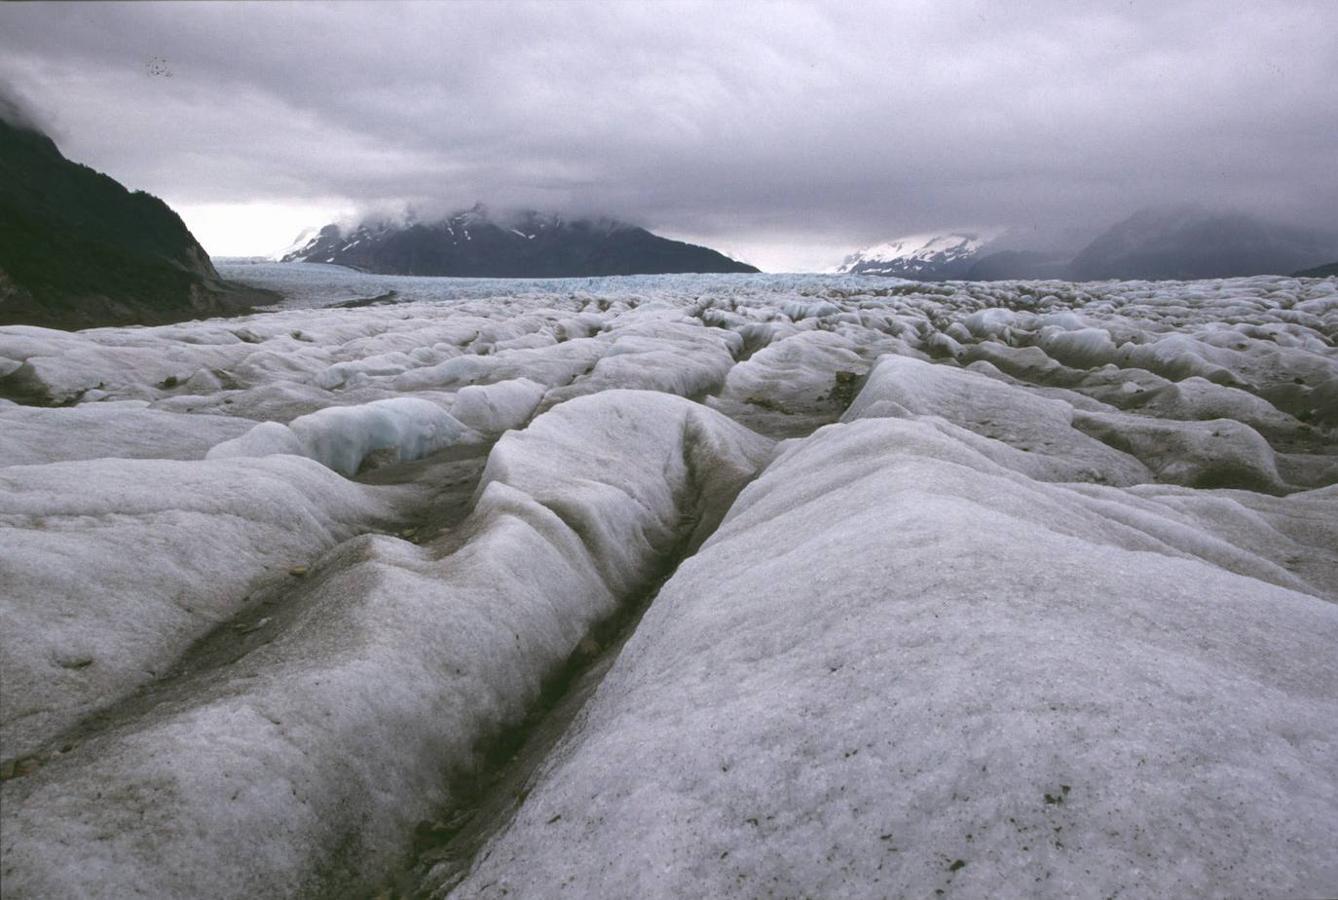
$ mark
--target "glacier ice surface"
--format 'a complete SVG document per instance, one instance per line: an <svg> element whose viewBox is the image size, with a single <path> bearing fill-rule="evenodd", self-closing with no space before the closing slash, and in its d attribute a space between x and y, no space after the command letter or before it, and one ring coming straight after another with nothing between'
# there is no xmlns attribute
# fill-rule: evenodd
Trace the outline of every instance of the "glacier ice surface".
<svg viewBox="0 0 1338 900"><path fill-rule="evenodd" d="M413 870L430 894L547 896L678 895L1325 896L1338 890L1331 846L1338 831L1338 665L1338 281L1265 277L1197 282L1019 282L926 284L859 276L685 276L521 281L381 278L329 267L255 265L224 273L288 291L283 307L243 318L78 332L0 327L0 863L7 896L281 896L402 886L420 824L464 815L489 742L526 722L599 624L629 607L682 558L587 703L533 776L515 814L463 865ZM399 302L342 310L328 304L390 291Z"/></svg>

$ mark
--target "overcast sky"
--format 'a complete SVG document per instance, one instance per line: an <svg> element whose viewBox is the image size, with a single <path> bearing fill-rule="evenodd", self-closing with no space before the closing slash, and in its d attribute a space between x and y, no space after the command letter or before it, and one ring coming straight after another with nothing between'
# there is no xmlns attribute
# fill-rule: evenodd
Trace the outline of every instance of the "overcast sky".
<svg viewBox="0 0 1338 900"><path fill-rule="evenodd" d="M0 4L0 79L35 111L67 156L167 199L214 255L272 253L304 227L370 210L459 208L475 203L616 214L670 235L705 242L771 270L828 266L857 246L909 232L1001 224L1078 239L1145 204L1184 201L1246 208L1312 224L1334 224L1338 194L1338 1L955 2L931 0L879 4L738 3L354 4Z"/></svg>

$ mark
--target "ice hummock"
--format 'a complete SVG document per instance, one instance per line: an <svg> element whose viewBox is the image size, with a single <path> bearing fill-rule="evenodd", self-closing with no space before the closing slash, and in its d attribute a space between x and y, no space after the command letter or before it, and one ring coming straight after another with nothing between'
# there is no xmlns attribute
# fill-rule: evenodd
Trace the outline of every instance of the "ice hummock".
<svg viewBox="0 0 1338 900"><path fill-rule="evenodd" d="M699 276L500 282L378 278L311 265L272 275L303 286L288 308L236 319L75 332L0 328L0 775L0 840L7 895L297 895L331 888L371 894L422 873L424 892L447 892L443 872L405 872L419 826L462 813L450 773L474 773L480 741L533 715L544 684L604 618L687 554L526 796L515 819L466 870L458 896L629 893L1148 895L1328 895L1337 880L1324 841L1338 830L1332 653L1338 582L1338 281L1265 277L1204 282L918 284L874 277ZM348 309L303 308L392 290L395 302ZM477 488L450 461L489 453ZM475 492L456 520L439 509Z"/></svg>
<svg viewBox="0 0 1338 900"><path fill-rule="evenodd" d="M860 418L793 446L742 494L719 531L668 583L509 826L490 842L453 896L914 896L946 894L1040 896L1321 896L1338 882L1338 866L1328 849L1338 817L1327 791L1335 765L1338 674L1330 659L1338 633L1338 606L1303 590L1275 585L1267 562L1255 558L1240 575L1149 528L1112 520L1104 504L1144 506L1107 487L1094 497L1030 478L984 458L930 421ZM1279 522L1305 513L1278 509Z"/></svg>

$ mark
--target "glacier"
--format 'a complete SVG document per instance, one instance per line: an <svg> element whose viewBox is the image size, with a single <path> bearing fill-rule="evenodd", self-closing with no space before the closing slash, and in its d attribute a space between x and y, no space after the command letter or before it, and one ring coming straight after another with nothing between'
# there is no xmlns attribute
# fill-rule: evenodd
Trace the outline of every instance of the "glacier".
<svg viewBox="0 0 1338 900"><path fill-rule="evenodd" d="M0 870L6 897L1179 896L1332 896L1338 892L1338 280L1266 277L1184 282L913 282L873 276L749 275L530 280L392 278L309 264L236 263L219 271L287 294L283 305L247 317L76 332L0 327Z"/></svg>

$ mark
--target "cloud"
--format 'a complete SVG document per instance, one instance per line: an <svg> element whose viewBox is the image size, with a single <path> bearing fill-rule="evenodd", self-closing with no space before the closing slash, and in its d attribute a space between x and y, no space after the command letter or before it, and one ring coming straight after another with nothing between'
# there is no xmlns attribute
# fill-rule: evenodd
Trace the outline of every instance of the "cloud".
<svg viewBox="0 0 1338 900"><path fill-rule="evenodd" d="M31 103L10 85L0 82L0 120L21 129L47 133L50 126L36 113Z"/></svg>
<svg viewBox="0 0 1338 900"><path fill-rule="evenodd" d="M1330 2L980 2L878 4L252 4L0 5L0 75L20 86L65 135L65 153L182 205L282 203L311 207L379 206L462 207L474 202L609 213L677 234L738 246L854 245L902 232L978 223L1088 232L1146 203L1185 200L1241 206L1315 224L1338 205L1333 123L1338 113L1338 13Z"/></svg>

